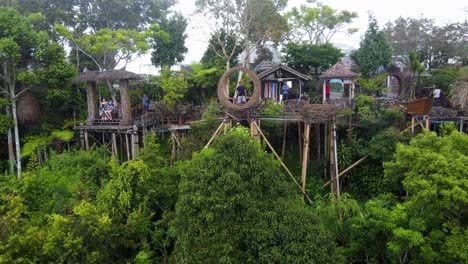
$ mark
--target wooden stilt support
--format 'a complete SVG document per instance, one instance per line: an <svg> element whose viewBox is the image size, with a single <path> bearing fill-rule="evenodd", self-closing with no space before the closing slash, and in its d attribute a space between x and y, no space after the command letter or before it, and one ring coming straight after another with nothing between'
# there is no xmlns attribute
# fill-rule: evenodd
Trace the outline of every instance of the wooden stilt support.
<svg viewBox="0 0 468 264"><path fill-rule="evenodd" d="M210 139L207 144L204 148L208 148L211 143L219 132L223 127L224 126L224 122L221 122L220 126L217 129L214 133L212 137Z"/></svg>
<svg viewBox="0 0 468 264"><path fill-rule="evenodd" d="M304 147L302 165L301 178L302 184L301 189L303 193L306 191L306 187L307 169L309 153L310 124L311 123L305 123L304 128Z"/></svg>
<svg viewBox="0 0 468 264"><path fill-rule="evenodd" d="M127 132L125 135L126 152L127 156L127 160L130 160L131 159L129 145L129 140Z"/></svg>
<svg viewBox="0 0 468 264"><path fill-rule="evenodd" d="M317 123L316 125L316 129L317 133L316 140L317 153L316 157L318 161L319 160L321 159L321 127L320 123Z"/></svg>
<svg viewBox="0 0 468 264"><path fill-rule="evenodd" d="M283 133L283 140L281 154L281 159L284 160L285 151L286 143L287 127L287 122L284 122Z"/></svg>
<svg viewBox="0 0 468 264"><path fill-rule="evenodd" d="M430 130L429 123L430 125L430 118L427 114L425 117L425 129Z"/></svg>
<svg viewBox="0 0 468 264"><path fill-rule="evenodd" d="M413 132L414 134L415 122L415 117L412 113L411 118L411 132Z"/></svg>
<svg viewBox="0 0 468 264"><path fill-rule="evenodd" d="M253 123L257 123L256 122L255 120L251 120L250 124L251 134L252 139L259 139L259 138L258 132L256 128L257 126Z"/></svg>
<svg viewBox="0 0 468 264"><path fill-rule="evenodd" d="M257 125L257 129L262 138L264 139L267 144L274 155L275 156L286 171L296 185L301 189L301 193L304 195L308 202L312 204L312 200L311 199L306 192L302 191L301 185L298 182L287 167L281 160L279 156L272 146L263 133L259 127Z"/></svg>
<svg viewBox="0 0 468 264"><path fill-rule="evenodd" d="M116 139L116 135L117 134L113 133L111 135L112 144L111 142L112 148L112 156L117 159L118 159L117 143Z"/></svg>
<svg viewBox="0 0 468 264"><path fill-rule="evenodd" d="M89 150L89 145L88 132L86 129L84 132L85 149L85 150Z"/></svg>
<svg viewBox="0 0 468 264"><path fill-rule="evenodd" d="M303 158L303 138L302 123L300 122L298 122L298 128L299 138L298 136L299 144L299 158L302 162Z"/></svg>
<svg viewBox="0 0 468 264"><path fill-rule="evenodd" d="M340 199L341 195L340 194L340 183L338 175L338 165L337 148L337 144L336 125L336 119L334 116L333 121L333 157L334 171L336 187L336 194L338 199Z"/></svg>
<svg viewBox="0 0 468 264"><path fill-rule="evenodd" d="M81 148L84 150L86 150L84 139L84 130L82 129L80 129L80 138Z"/></svg>
<svg viewBox="0 0 468 264"><path fill-rule="evenodd" d="M327 126L327 146L328 168L329 176L331 183L330 188L331 186L331 191L332 193L336 193L336 179L335 168L334 159L333 144L332 131L332 127L329 123Z"/></svg>
<svg viewBox="0 0 468 264"><path fill-rule="evenodd" d="M174 133L171 130L171 137L172 141L171 146L172 146L171 153L171 165L175 162L176 156L176 142Z"/></svg>

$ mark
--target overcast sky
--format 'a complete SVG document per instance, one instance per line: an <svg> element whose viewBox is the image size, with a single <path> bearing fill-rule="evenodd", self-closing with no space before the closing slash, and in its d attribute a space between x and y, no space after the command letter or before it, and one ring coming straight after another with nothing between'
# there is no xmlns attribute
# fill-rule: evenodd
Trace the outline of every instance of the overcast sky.
<svg viewBox="0 0 468 264"><path fill-rule="evenodd" d="M452 22L462 22L468 19L468 0L394 0L390 1L384 0L321 0L322 3L329 6L338 11L345 10L357 12L359 17L355 19L351 26L359 28L359 32L352 35L341 34L337 34L332 40L335 46L345 50L356 49L359 47L359 42L367 28L369 11L377 20L381 29L386 22L392 22L399 17L427 18L434 19L437 24L441 25ZM188 64L195 62L199 62L203 54L206 49L210 31L209 21L194 14L195 1L189 0L179 0L174 9L183 13L188 19L187 35L186 46L188 50L183 63ZM154 74L155 68L151 66L149 55L136 60L127 66L127 70L139 73L150 73ZM307 4L305 0L288 0L288 10L294 6L298 7L302 4Z"/></svg>

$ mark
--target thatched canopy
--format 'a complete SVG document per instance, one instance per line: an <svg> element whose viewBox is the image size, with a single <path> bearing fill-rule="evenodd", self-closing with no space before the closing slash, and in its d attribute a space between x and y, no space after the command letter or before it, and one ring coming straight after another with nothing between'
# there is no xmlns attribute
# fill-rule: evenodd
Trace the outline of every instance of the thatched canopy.
<svg viewBox="0 0 468 264"><path fill-rule="evenodd" d="M287 66L282 64L278 64L260 73L258 76L259 79L262 80L272 74L278 71L279 70L287 73L293 76L297 79L301 79L304 81L308 81L310 80L309 76L308 76L297 71Z"/></svg>
<svg viewBox="0 0 468 264"><path fill-rule="evenodd" d="M113 70L111 71L87 71L75 79L76 82L96 82L100 81L117 80L139 80L143 78L139 75L135 73L127 71L121 70Z"/></svg>
<svg viewBox="0 0 468 264"><path fill-rule="evenodd" d="M342 63L337 63L334 65L321 75L319 77L323 79L335 79L333 78L340 79L353 79L360 76L358 73L353 72L345 67Z"/></svg>
<svg viewBox="0 0 468 264"><path fill-rule="evenodd" d="M462 109L463 110L468 110L468 74L466 73L464 74L463 74L458 78L457 79L453 85L451 92L451 101L453 105Z"/></svg>

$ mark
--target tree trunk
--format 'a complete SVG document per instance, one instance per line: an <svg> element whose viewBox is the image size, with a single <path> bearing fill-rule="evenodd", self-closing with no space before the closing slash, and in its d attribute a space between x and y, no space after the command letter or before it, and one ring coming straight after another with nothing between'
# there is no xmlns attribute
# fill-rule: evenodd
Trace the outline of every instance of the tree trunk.
<svg viewBox="0 0 468 264"><path fill-rule="evenodd" d="M7 138L8 148L9 166L10 174L13 175L14 173L14 160L15 160L13 143L11 127L7 129ZM9 116L10 114L10 110L8 106L5 107L6 111L6 115Z"/></svg>
<svg viewBox="0 0 468 264"><path fill-rule="evenodd" d="M14 121L14 128L15 146L16 150L17 168L17 175L18 179L21 179L21 154L20 143L19 134L18 123L16 105L16 100L15 89L14 85L10 84L10 95L12 99L12 113Z"/></svg>

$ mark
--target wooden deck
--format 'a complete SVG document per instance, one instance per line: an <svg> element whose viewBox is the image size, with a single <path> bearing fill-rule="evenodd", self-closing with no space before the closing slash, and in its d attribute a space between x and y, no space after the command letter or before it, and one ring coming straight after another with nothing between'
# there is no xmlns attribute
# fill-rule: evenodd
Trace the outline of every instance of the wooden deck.
<svg viewBox="0 0 468 264"><path fill-rule="evenodd" d="M94 131L107 132L105 131L111 132L115 132L119 131L121 132L125 132L136 129L139 130L145 127L156 126L160 124L160 115L156 112L147 112L137 116L134 120L133 125L121 125L121 119L105 120L97 119L92 122L92 124L82 124L74 127L75 130L83 130Z"/></svg>

